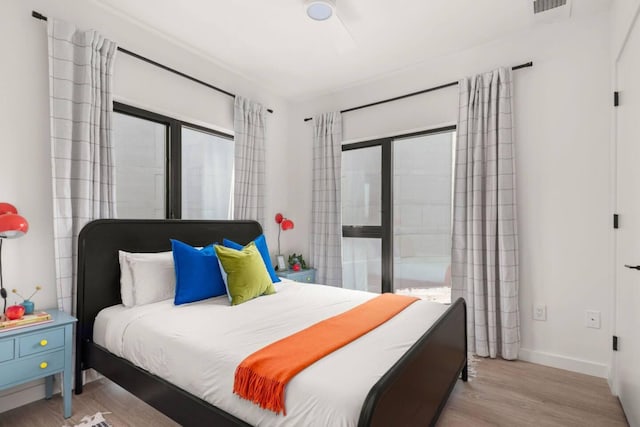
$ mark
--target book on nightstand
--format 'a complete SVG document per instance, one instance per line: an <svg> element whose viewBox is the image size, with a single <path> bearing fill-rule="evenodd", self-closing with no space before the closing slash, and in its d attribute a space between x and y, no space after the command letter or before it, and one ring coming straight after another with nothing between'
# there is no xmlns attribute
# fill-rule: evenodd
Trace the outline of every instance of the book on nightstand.
<svg viewBox="0 0 640 427"><path fill-rule="evenodd" d="M0 321L0 333L4 331L16 329L36 325L53 321L51 315L43 311L32 314L26 315L25 314L22 318L13 320L4 320Z"/></svg>

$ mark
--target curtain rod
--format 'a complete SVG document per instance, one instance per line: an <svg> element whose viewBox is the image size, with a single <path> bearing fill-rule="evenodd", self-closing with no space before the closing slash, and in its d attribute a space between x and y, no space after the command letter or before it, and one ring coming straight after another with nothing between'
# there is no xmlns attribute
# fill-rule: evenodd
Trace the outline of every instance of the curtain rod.
<svg viewBox="0 0 640 427"><path fill-rule="evenodd" d="M236 95L223 89L217 87L201 80L191 76L172 68L165 65L157 62L138 54L119 46L117 49L122 52L126 54L175 74L187 79L195 82L229 96L235 98ZM32 17L42 20L47 21L48 19L47 17L35 11L32 11ZM267 109L268 113L273 113L273 109Z"/></svg>
<svg viewBox="0 0 640 427"><path fill-rule="evenodd" d="M399 96L359 106L346 109L340 111L340 113L344 113L361 109L406 98L449 87L454 86L459 83L456 81L422 90ZM516 70L533 66L533 62L529 62L525 63L512 67L512 70ZM313 118L309 117L304 119L305 122L312 120Z"/></svg>

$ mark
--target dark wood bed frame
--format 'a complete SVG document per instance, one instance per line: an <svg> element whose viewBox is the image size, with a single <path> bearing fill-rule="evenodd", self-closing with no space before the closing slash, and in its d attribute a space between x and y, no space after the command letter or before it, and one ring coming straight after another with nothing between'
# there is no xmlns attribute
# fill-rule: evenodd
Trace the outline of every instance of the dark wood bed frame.
<svg viewBox="0 0 640 427"><path fill-rule="evenodd" d="M203 246L226 238L246 244L262 233L262 227L256 221L143 220L96 220L85 226L78 238L77 324L76 345L75 393L80 394L83 388L82 371L90 368L94 369L182 425L248 426L247 423L191 394L113 354L92 341L94 320L100 309L121 303L119 277L118 249L133 252L157 252L170 250L170 237L197 246ZM467 379L466 308L463 299L458 299L447 310L371 389L363 403L358 426L405 426L434 425L458 378Z"/></svg>

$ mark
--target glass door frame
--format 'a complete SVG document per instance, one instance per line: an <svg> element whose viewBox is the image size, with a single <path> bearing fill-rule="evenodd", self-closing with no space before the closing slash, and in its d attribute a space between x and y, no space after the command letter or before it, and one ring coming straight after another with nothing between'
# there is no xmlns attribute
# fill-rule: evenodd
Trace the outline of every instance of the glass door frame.
<svg viewBox="0 0 640 427"><path fill-rule="evenodd" d="M381 293L393 292L394 269L393 222L394 211L393 206L393 178L394 168L393 145L394 141L415 137L456 131L457 125L450 125L426 130L366 141L344 144L342 146L342 152L373 147L381 147L381 226L367 226L352 224L342 226L342 238L376 238L381 240Z"/></svg>
<svg viewBox="0 0 640 427"><path fill-rule="evenodd" d="M381 223L379 226L347 225L342 225L342 237L355 238L375 238L381 240L381 293L390 292L392 288L393 268L393 257L388 255L393 253L393 241L387 237L392 235L393 213L392 204L392 189L390 186L390 181L386 178L392 170L392 137L373 140L342 145L342 152L373 147L381 147Z"/></svg>

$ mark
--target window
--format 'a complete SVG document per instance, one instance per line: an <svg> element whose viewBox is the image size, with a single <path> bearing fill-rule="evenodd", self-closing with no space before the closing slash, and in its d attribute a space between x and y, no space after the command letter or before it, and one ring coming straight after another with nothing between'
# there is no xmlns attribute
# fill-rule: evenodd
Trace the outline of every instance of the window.
<svg viewBox="0 0 640 427"><path fill-rule="evenodd" d="M166 210L165 206L166 158L166 142L168 138L168 127L161 123L123 114L114 113L113 124L114 158L116 181L116 201L118 215L123 218L164 218Z"/></svg>
<svg viewBox="0 0 640 427"><path fill-rule="evenodd" d="M453 160L455 141L455 126L414 134L344 145L342 160L343 281L343 287L379 292L395 292L415 295L443 302L450 302L450 263L452 218Z"/></svg>
<svg viewBox="0 0 640 427"><path fill-rule="evenodd" d="M114 103L114 142L116 181L116 198L118 217L123 218L173 218L196 219L230 219L232 215L234 144L231 136L213 130L119 103Z"/></svg>
<svg viewBox="0 0 640 427"><path fill-rule="evenodd" d="M232 215L232 202L234 146L231 140L205 131L182 127L182 176L181 193L182 219L230 219Z"/></svg>

